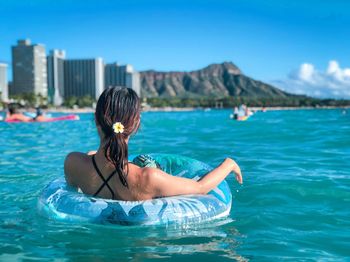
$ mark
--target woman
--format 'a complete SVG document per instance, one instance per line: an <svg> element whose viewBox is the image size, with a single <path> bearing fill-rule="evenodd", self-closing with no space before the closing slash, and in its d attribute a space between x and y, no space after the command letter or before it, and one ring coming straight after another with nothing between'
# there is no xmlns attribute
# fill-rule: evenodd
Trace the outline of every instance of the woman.
<svg viewBox="0 0 350 262"><path fill-rule="evenodd" d="M104 198L130 201L150 199L163 196L170 196L186 194L205 194L216 187L230 172L234 172L239 183L242 183L242 175L239 167L233 160L228 158L199 181L173 176L168 174L157 168L146 167L142 168L128 162L128 143L130 136L136 132L140 125L140 101L137 95L132 89L126 88L109 88L104 91L97 102L95 117L96 125L100 139L100 145L98 151L93 155L75 152L71 153L67 156L64 164L66 181L69 185L80 188L84 193Z"/></svg>
<svg viewBox="0 0 350 262"><path fill-rule="evenodd" d="M32 121L32 118L28 117L21 113L17 112L17 109L15 105L10 105L9 104L8 109L6 116L5 121L13 121L24 122L28 122Z"/></svg>
<svg viewBox="0 0 350 262"><path fill-rule="evenodd" d="M40 122L44 122L50 120L50 118L47 118L43 113L40 107L36 107L36 115L33 119L33 121Z"/></svg>

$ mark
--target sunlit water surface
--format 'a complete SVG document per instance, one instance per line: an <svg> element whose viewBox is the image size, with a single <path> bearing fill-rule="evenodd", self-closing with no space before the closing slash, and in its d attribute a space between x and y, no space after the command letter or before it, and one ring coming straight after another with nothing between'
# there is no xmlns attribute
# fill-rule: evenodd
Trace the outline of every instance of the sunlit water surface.
<svg viewBox="0 0 350 262"><path fill-rule="evenodd" d="M214 223L178 228L131 227L62 223L38 215L36 205L39 192L53 179L63 175L63 162L66 154L72 151L87 151L96 149L98 142L92 114L82 114L80 121L67 122L10 124L0 123L0 261L53 259L79 261L113 260L118 261L130 260L139 261L155 260L194 261L254 260L267 261L282 259L293 260L350 260L350 112L343 114L341 110L309 110L260 112L244 122L236 122L229 119L230 111L212 111L206 112L201 111L187 112L147 112L142 114L142 128L130 142L130 153L167 153L183 155L201 160L215 166L226 157L233 157L241 166L244 176L244 186L238 186L232 175L228 179L233 195L233 204L230 218Z"/></svg>

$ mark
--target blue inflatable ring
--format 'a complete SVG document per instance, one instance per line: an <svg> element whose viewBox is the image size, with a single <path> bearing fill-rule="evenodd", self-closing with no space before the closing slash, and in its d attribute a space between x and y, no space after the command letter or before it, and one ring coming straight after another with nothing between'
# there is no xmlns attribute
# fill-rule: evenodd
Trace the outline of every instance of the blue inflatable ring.
<svg viewBox="0 0 350 262"><path fill-rule="evenodd" d="M224 181L217 187L206 195L186 195L160 198L143 201L128 201L110 200L89 196L79 192L75 189L68 186L63 178L59 178L50 183L42 192L39 198L38 203L39 212L51 218L59 220L77 222L88 222L104 224L108 223L112 224L129 225L158 225L185 224L202 222L206 222L211 220L228 216L231 208L232 198L231 192L226 181ZM190 158L173 155L155 154L152 157L159 163L162 170L175 176L185 177L197 180L209 172L212 168L206 164Z"/></svg>

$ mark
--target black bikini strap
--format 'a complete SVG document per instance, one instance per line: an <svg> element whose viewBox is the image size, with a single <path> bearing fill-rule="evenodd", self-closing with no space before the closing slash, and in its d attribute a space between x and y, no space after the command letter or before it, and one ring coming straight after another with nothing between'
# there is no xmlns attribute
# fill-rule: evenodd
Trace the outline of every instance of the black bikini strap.
<svg viewBox="0 0 350 262"><path fill-rule="evenodd" d="M109 176L107 179L105 179L100 171L97 166L95 159L95 155L93 155L92 158L93 164L96 171L99 176L102 180L103 182L102 184L95 194L93 195L94 197L98 195L105 185L108 188L112 195L112 199L114 199L115 195L114 192L108 183L111 178L113 177L116 172L117 171L113 171Z"/></svg>

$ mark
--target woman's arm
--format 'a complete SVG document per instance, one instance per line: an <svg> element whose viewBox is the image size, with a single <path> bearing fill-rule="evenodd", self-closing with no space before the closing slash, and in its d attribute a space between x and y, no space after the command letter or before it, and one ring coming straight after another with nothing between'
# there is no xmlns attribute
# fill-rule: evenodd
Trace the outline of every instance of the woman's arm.
<svg viewBox="0 0 350 262"><path fill-rule="evenodd" d="M225 159L221 164L199 180L200 181L196 181L191 179L173 176L166 173L158 169L152 168L143 168L143 175L146 180L145 182L147 190L153 197L170 196L188 194L206 194L213 189L225 179L231 172L235 173L237 181L242 185L243 181L240 169L236 162L229 158Z"/></svg>
<svg viewBox="0 0 350 262"><path fill-rule="evenodd" d="M21 121L24 122L31 122L32 120L32 118L28 117L23 114L16 114L16 118Z"/></svg>

